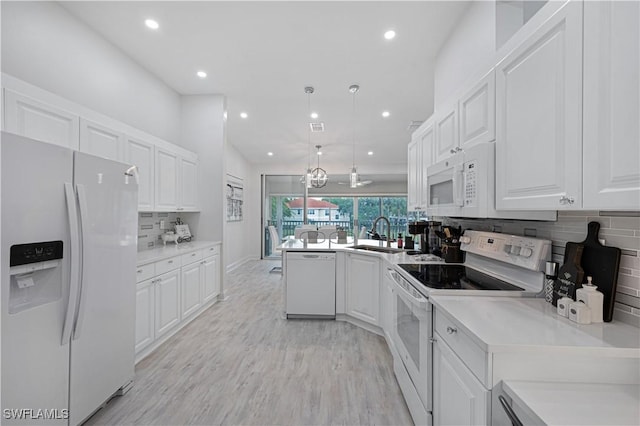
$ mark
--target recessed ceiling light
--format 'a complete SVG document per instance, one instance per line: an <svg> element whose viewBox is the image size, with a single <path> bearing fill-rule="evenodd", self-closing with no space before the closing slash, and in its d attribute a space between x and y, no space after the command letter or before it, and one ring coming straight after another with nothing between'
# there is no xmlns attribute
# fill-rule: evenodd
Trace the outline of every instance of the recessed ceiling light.
<svg viewBox="0 0 640 426"><path fill-rule="evenodd" d="M205 78L207 77L207 73L203 71L198 71L197 74L198 77L201 78Z"/></svg>
<svg viewBox="0 0 640 426"><path fill-rule="evenodd" d="M240 117L244 119L248 118L248 114L245 112L241 112L240 115Z"/></svg>
<svg viewBox="0 0 640 426"><path fill-rule="evenodd" d="M384 33L384 38L388 40L389 40L393 39L396 35L395 31L393 30L389 30Z"/></svg>
<svg viewBox="0 0 640 426"><path fill-rule="evenodd" d="M368 154L370 156L372 156L374 154L373 151L368 151L367 155Z"/></svg>
<svg viewBox="0 0 640 426"><path fill-rule="evenodd" d="M152 19L146 19L145 22L145 24L148 28L153 29L155 30L159 28L159 23L156 21Z"/></svg>
<svg viewBox="0 0 640 426"><path fill-rule="evenodd" d="M317 119L318 117L318 113L314 112L313 111L310 115L311 118L313 119Z"/></svg>
<svg viewBox="0 0 640 426"><path fill-rule="evenodd" d="M273 152L268 152L267 155L269 156L273 156L274 155Z"/></svg>
<svg viewBox="0 0 640 426"><path fill-rule="evenodd" d="M388 111L383 111L382 113L382 117L386 118L390 116L390 112Z"/></svg>

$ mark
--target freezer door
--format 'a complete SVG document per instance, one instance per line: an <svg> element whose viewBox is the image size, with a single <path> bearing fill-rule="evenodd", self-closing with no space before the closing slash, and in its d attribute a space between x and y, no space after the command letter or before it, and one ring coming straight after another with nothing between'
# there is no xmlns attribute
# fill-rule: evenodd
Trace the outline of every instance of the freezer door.
<svg viewBox="0 0 640 426"><path fill-rule="evenodd" d="M124 385L131 381L134 375L135 291L135 272L137 248L137 184L134 178L127 176L128 165L100 158L75 151L74 164L74 176L80 215L82 250L82 275L76 320L71 342L70 424L81 423Z"/></svg>
<svg viewBox="0 0 640 426"><path fill-rule="evenodd" d="M69 343L61 341L67 303L69 276L69 228L64 184L72 182L73 151L55 145L35 141L3 132L1 136L2 181L1 226L2 243L1 250L2 271L1 282L1 350L2 424L67 424L64 414L68 407ZM62 241L62 258L45 269L45 262L37 262L10 268L10 250L13 245L44 242ZM49 410L46 416L59 417L34 419L38 409ZM33 409L32 413L21 409ZM22 289L18 284L19 279L22 283Z"/></svg>

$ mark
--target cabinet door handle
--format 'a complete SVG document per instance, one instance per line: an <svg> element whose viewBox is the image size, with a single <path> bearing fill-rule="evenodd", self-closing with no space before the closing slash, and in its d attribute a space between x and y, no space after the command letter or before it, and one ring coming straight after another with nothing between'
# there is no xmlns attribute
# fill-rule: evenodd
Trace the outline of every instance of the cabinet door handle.
<svg viewBox="0 0 640 426"><path fill-rule="evenodd" d="M448 334L452 334L457 333L457 328L455 327L447 326L447 328L446 330Z"/></svg>
<svg viewBox="0 0 640 426"><path fill-rule="evenodd" d="M573 205L575 201L576 200L572 197L569 197L565 195L564 195L562 196L561 197L559 201L561 205Z"/></svg>
<svg viewBox="0 0 640 426"><path fill-rule="evenodd" d="M144 271L142 269L138 269L137 272L137 273L141 273Z"/></svg>
<svg viewBox="0 0 640 426"><path fill-rule="evenodd" d="M519 419L516 414L508 403L505 397L501 395L498 398L505 412L509 418L511 422L512 426L523 426L522 422Z"/></svg>
<svg viewBox="0 0 640 426"><path fill-rule="evenodd" d="M171 264L173 263L173 260L170 260L166 263Z"/></svg>
<svg viewBox="0 0 640 426"><path fill-rule="evenodd" d="M437 341L437 339L433 338L429 338L429 342L432 343L438 342Z"/></svg>

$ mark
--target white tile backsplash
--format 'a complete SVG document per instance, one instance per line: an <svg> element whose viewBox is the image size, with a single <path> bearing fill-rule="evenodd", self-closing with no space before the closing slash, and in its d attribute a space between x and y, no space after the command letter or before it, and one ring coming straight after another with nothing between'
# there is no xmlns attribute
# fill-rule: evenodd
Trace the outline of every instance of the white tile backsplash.
<svg viewBox="0 0 640 426"><path fill-rule="evenodd" d="M559 211L558 220L553 222L487 219L464 219L442 218L443 223L456 226L460 225L464 229L472 229L506 233L517 235L528 235L552 240L552 257L554 261L562 263L564 255L564 247L567 242L580 242L585 239L587 232L587 224L592 221L597 221L601 225L599 238L605 239L605 245L620 248L622 253L618 278L614 320L622 321L640 327L640 219L637 212L631 212L627 218L622 214L609 215L605 212L591 211Z"/></svg>
<svg viewBox="0 0 640 426"><path fill-rule="evenodd" d="M138 251L146 250L152 248L162 243L160 235L167 231L164 229L160 229L160 220L166 220L165 228L173 228L179 213L171 212L156 212L152 213L148 212L139 213L139 214L138 225Z"/></svg>

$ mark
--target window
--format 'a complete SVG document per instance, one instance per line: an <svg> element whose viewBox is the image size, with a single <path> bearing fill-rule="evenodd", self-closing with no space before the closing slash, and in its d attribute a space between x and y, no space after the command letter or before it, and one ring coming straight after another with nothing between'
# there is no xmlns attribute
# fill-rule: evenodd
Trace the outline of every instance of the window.
<svg viewBox="0 0 640 426"><path fill-rule="evenodd" d="M308 212L309 215L313 215L315 214L315 210L313 209L309 209Z"/></svg>
<svg viewBox="0 0 640 426"><path fill-rule="evenodd" d="M330 216L330 209L326 209L325 212L325 216Z"/></svg>

